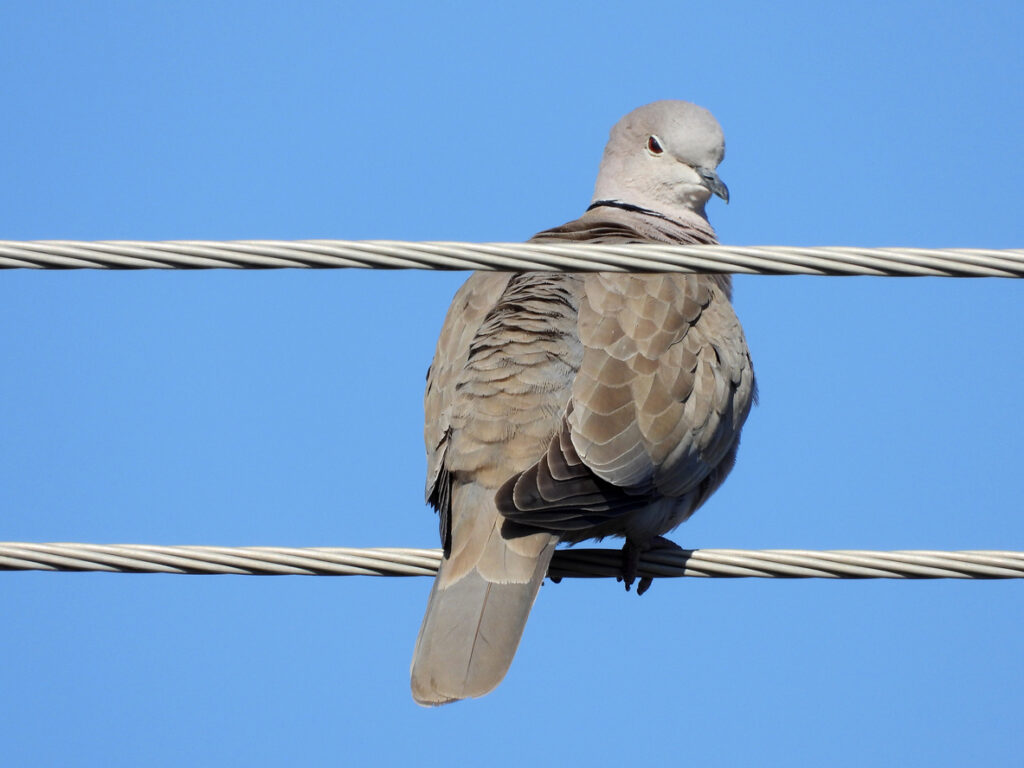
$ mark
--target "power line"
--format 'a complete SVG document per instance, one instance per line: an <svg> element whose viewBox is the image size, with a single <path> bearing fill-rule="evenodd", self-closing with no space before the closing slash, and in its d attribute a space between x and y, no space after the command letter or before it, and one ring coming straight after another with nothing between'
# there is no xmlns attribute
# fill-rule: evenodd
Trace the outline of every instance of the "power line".
<svg viewBox="0 0 1024 768"><path fill-rule="evenodd" d="M523 271L528 270L567 271L710 272L767 274L986 277L1024 277L1024 249L954 249L689 245L568 243L491 243L316 240L170 241L39 241L0 241L0 268L69 269L194 269L359 268Z"/></svg>
<svg viewBox="0 0 1024 768"><path fill-rule="evenodd" d="M190 574L434 576L441 558L441 550L398 548L330 548L179 546L0 542L0 570L87 571ZM956 551L780 550L699 549L695 550L659 550L645 553L637 575L655 577L890 578L905 579L953 578L970 579L1024 578L1024 551ZM621 575L622 552L610 549L567 549L557 551L548 575L554 578L615 577Z"/></svg>

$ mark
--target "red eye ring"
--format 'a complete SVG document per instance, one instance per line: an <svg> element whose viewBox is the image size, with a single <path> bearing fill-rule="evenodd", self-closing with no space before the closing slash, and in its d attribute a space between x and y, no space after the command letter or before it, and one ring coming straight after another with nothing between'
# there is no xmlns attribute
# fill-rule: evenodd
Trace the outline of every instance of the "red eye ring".
<svg viewBox="0 0 1024 768"><path fill-rule="evenodd" d="M656 136L652 135L648 137L647 144L647 148L652 154L659 155L663 153L664 151Z"/></svg>

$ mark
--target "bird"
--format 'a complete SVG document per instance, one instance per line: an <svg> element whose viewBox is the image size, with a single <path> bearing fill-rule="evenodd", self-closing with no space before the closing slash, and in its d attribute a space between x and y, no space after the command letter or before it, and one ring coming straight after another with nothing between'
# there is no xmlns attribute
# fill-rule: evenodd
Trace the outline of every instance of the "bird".
<svg viewBox="0 0 1024 768"><path fill-rule="evenodd" d="M623 537L623 579L628 591L636 578L639 558L646 550L676 546L663 536L691 516L721 484L734 465L742 427L756 398L754 371L743 330L731 304L731 276L723 274L641 273L564 273L530 272L474 272L457 292L448 311L427 376L425 397L426 499L438 512L443 555L415 646L411 670L412 698L421 705L434 706L487 694L501 682L509 668L557 543ZM601 162L591 203L580 218L532 237L535 243L640 243L715 244L717 239L704 211L712 195L728 202L729 192L716 170L725 155L722 129L708 110L684 100L661 100L634 109L613 126ZM643 578L636 589L641 595L651 582Z"/></svg>

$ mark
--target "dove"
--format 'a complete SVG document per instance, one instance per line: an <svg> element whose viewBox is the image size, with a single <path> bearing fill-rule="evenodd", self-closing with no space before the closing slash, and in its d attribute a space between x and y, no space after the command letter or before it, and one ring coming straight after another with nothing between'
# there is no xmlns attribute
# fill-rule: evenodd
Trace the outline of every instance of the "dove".
<svg viewBox="0 0 1024 768"><path fill-rule="evenodd" d="M742 427L756 397L753 368L743 331L731 305L731 277L723 274L627 273L475 272L457 292L447 314L427 376L424 432L427 456L426 500L438 511L443 555L415 646L410 684L415 702L430 707L486 694L499 684L509 668L557 543L623 537L623 577L627 591L635 580L639 556L652 548L676 546L662 536L690 517L721 484L734 465ZM715 171L725 154L721 126L707 110L685 101L664 100L634 109L614 126L604 153L590 206L579 219L535 235L530 242L715 244L716 236L704 213L712 194L728 200L728 190ZM636 590L641 594L651 582L643 578Z"/></svg>

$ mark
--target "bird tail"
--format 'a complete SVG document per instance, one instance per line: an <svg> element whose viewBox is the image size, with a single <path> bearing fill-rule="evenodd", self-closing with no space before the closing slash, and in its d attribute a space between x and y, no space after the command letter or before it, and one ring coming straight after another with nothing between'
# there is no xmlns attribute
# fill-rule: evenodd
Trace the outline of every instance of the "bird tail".
<svg viewBox="0 0 1024 768"><path fill-rule="evenodd" d="M514 657L530 612L558 541L546 532L511 538L502 537L502 520L493 503L494 490L472 485L456 489L452 502L452 551L442 562L431 593L414 652L411 668L411 686L414 699L423 706L434 706L466 698L482 696L495 688L503 679Z"/></svg>

